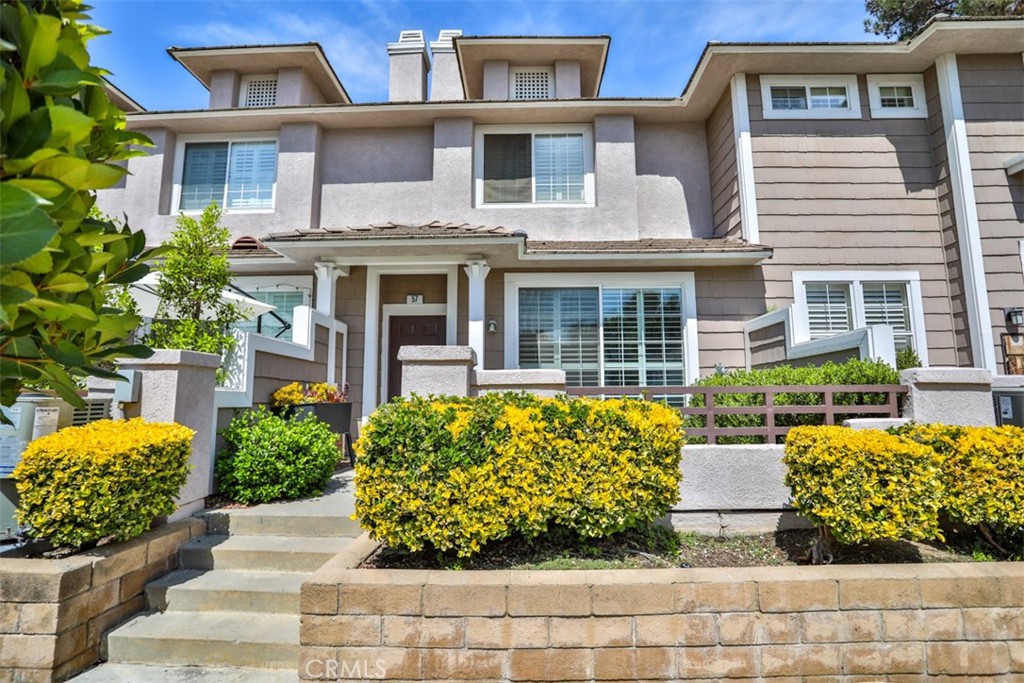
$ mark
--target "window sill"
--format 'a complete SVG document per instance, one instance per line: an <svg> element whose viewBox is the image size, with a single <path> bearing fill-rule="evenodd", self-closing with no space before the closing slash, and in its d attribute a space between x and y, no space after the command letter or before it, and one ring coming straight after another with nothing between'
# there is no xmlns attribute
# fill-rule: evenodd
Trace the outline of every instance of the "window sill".
<svg viewBox="0 0 1024 683"><path fill-rule="evenodd" d="M858 120L862 119L862 115L860 111L845 110L781 110L763 109L763 119L768 120Z"/></svg>
<svg viewBox="0 0 1024 683"><path fill-rule="evenodd" d="M522 208L535 209L567 209L590 208L595 208L596 203L560 203L552 202L550 203L484 203L476 204L473 208L482 209L518 209Z"/></svg>
<svg viewBox="0 0 1024 683"><path fill-rule="evenodd" d="M265 209L222 209L222 215L239 215L262 214L272 214L276 212L276 208L269 208ZM179 214L182 214L186 216L200 216L204 210L179 210Z"/></svg>

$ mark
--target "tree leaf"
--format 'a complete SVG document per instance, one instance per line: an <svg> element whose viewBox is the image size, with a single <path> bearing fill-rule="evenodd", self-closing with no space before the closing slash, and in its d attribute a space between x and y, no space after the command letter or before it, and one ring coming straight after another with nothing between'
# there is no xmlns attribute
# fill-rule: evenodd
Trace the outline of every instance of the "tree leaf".
<svg viewBox="0 0 1024 683"><path fill-rule="evenodd" d="M41 252L58 232L57 224L41 209L36 208L24 214L12 217L4 216L3 229L0 233L0 266L9 266L23 261Z"/></svg>
<svg viewBox="0 0 1024 683"><path fill-rule="evenodd" d="M60 18L43 14L25 13L21 20L22 42L23 76L27 80L32 80L42 68L49 64L56 58L62 23Z"/></svg>
<svg viewBox="0 0 1024 683"><path fill-rule="evenodd" d="M53 258L49 251L45 249L16 264L18 268L29 273L40 274L44 274L50 272L53 268Z"/></svg>
<svg viewBox="0 0 1024 683"><path fill-rule="evenodd" d="M107 284L116 284L121 285L133 283L144 277L149 273L151 269L149 265L145 263L139 263L132 266L123 272L114 277L107 280Z"/></svg>
<svg viewBox="0 0 1024 683"><path fill-rule="evenodd" d="M90 135L93 129L97 124L95 120L71 107L61 106L50 106L51 137L48 141L49 145L63 145L69 149Z"/></svg>
<svg viewBox="0 0 1024 683"><path fill-rule="evenodd" d="M50 202L33 193L8 183L0 183L0 215L8 219L26 214L37 208L51 206Z"/></svg>
<svg viewBox="0 0 1024 683"><path fill-rule="evenodd" d="M12 124L7 135L8 147L4 155L13 158L24 158L43 146L51 136L51 126L49 110L44 107L31 112Z"/></svg>
<svg viewBox="0 0 1024 683"><path fill-rule="evenodd" d="M46 74L32 84L31 89L36 92L46 95L74 95L82 85L88 85L103 86L100 78L94 75L78 69L65 69L67 70L54 71Z"/></svg>
<svg viewBox="0 0 1024 683"><path fill-rule="evenodd" d="M89 288L89 283L83 278L75 273L65 272L57 275L50 280L45 284L44 289L52 292L69 293L74 293L83 291Z"/></svg>

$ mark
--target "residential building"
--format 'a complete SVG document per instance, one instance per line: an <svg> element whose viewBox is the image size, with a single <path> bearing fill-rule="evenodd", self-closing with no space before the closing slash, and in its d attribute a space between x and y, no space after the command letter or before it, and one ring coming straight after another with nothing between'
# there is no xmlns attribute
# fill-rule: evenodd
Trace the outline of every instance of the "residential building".
<svg viewBox="0 0 1024 683"><path fill-rule="evenodd" d="M894 360L895 350L910 345L926 364L1007 370L1003 335L1023 332L1006 324L1024 304L1024 20L943 20L934 20L914 38L900 43L709 43L680 97L623 99L599 96L610 37L466 36L446 30L428 45L421 31L406 31L389 45L389 102L354 104L318 44L173 48L168 53L210 90L209 108L195 111L131 111L127 124L155 141L149 156L132 159L123 185L100 193L102 209L126 216L154 242L167 237L179 212L198 212L211 201L219 202L236 243L230 258L240 288L277 306L283 319L304 304L344 324L345 339L336 361L346 374L360 416L399 391L397 349L406 344L469 344L484 368L558 367L575 386L650 386L686 384L721 367L734 368L864 355Z"/></svg>

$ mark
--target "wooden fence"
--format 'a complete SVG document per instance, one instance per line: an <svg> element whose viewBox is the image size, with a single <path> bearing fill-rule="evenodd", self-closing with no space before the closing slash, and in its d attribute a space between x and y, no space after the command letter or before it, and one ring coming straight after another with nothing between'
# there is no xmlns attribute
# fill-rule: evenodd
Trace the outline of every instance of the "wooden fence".
<svg viewBox="0 0 1024 683"><path fill-rule="evenodd" d="M574 387L567 390L569 394L581 396L611 397L632 396L646 399L669 400L674 397L690 397L678 410L685 416L703 417L703 421L687 418L686 432L691 441L700 440L709 444L717 444L722 437L753 437L768 443L775 443L795 425L778 424L778 416L795 415L822 416L806 421L815 424L834 425L838 420L861 417L898 418L900 397L909 390L904 385L781 385L777 386L719 386L709 387L687 386L645 387ZM718 425L715 418L733 415L754 416L748 420L741 419L742 426ZM740 395L754 395L746 400ZM753 405L734 405L737 403L753 403ZM836 395L840 395L840 402L836 404ZM875 395L868 404L868 395ZM697 401L691 397L703 397ZM754 439L739 439L748 442Z"/></svg>

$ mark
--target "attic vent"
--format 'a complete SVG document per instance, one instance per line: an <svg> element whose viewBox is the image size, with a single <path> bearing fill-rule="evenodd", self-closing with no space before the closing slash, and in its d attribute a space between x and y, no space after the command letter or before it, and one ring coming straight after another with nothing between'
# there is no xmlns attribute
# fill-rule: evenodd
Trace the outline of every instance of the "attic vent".
<svg viewBox="0 0 1024 683"><path fill-rule="evenodd" d="M266 107L276 105L277 87L277 76L251 76L243 79L240 99L242 107Z"/></svg>
<svg viewBox="0 0 1024 683"><path fill-rule="evenodd" d="M517 100L549 99L553 97L552 88L553 82L552 73L550 69L530 67L510 70L511 84L510 91L510 99Z"/></svg>

